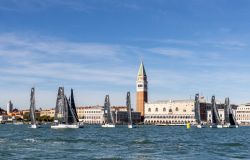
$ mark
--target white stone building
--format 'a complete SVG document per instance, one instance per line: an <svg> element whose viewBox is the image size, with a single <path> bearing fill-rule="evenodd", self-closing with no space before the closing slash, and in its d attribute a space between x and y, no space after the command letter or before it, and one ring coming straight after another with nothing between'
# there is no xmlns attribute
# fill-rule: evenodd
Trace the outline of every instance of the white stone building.
<svg viewBox="0 0 250 160"><path fill-rule="evenodd" d="M147 124L160 124L179 125L183 125L189 123L195 123L195 121L194 100L173 100L175 101L169 100L171 101L159 101L151 103L146 103L145 106L145 116L144 123Z"/></svg>
<svg viewBox="0 0 250 160"><path fill-rule="evenodd" d="M79 121L90 124L101 124L103 121L103 112L104 114L103 107L101 106L92 106L90 107L81 107L77 108L77 112L79 119Z"/></svg>
<svg viewBox="0 0 250 160"><path fill-rule="evenodd" d="M104 108L101 106L91 106L89 107L78 107L77 109L77 113L80 121L84 123L91 124L102 124L104 120L103 118L104 112ZM114 120L115 123L119 124L123 124L127 122L128 116L127 111L127 107L121 106L112 106L111 109ZM136 123L140 122L141 118L141 114L138 112L132 112L132 119L134 123Z"/></svg>
<svg viewBox="0 0 250 160"><path fill-rule="evenodd" d="M239 123L241 125L250 125L250 103L246 103L248 104L243 104L238 106L236 112L236 119L237 123Z"/></svg>

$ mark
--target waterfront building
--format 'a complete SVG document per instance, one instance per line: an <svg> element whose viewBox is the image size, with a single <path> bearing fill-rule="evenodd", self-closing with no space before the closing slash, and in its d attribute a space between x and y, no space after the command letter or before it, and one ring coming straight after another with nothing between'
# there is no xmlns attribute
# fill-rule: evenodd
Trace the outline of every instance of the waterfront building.
<svg viewBox="0 0 250 160"><path fill-rule="evenodd" d="M236 114L236 120L238 124L243 125L250 125L250 103L246 103L248 104L242 104L237 107Z"/></svg>
<svg viewBox="0 0 250 160"><path fill-rule="evenodd" d="M90 106L86 107L78 107L77 109L77 113L81 113L79 117L79 121L82 122L89 124L102 124L103 120L103 115L104 113L103 106Z"/></svg>
<svg viewBox="0 0 250 160"><path fill-rule="evenodd" d="M141 62L137 77L136 86L136 111L141 113L142 118L142 120L145 114L145 103L149 102L148 101L148 84L147 77L143 62Z"/></svg>
<svg viewBox="0 0 250 160"><path fill-rule="evenodd" d="M80 111L82 115L79 117L79 121L89 124L102 124L104 120L103 118L104 114L104 110L103 106L90 106L88 107L79 107L77 108L78 114ZM111 109L112 115L116 124L126 124L128 121L127 107L125 106L112 106ZM141 119L141 115L140 112L132 112L132 119L133 123L139 123Z"/></svg>
<svg viewBox="0 0 250 160"><path fill-rule="evenodd" d="M82 107L84 106L78 107L76 108L77 114L79 118L79 121L84 123L91 124L102 124L103 120L104 110L103 106L98 106L88 106ZM128 117L127 112L127 107L125 106L112 106L111 108L112 114L114 118L115 122L120 123L122 124L127 122ZM51 118L53 118L55 114L55 109L46 109L40 111L40 117L44 116L48 116ZM134 123L139 123L141 119L141 115L140 112L132 112L132 119Z"/></svg>
<svg viewBox="0 0 250 160"><path fill-rule="evenodd" d="M7 115L0 115L0 123L12 122L13 120L11 116Z"/></svg>
<svg viewBox="0 0 250 160"><path fill-rule="evenodd" d="M47 116L51 118L53 118L55 114L55 109L44 109L46 110L41 110L40 113L40 117Z"/></svg>
<svg viewBox="0 0 250 160"><path fill-rule="evenodd" d="M7 104L6 110L8 115L12 113L11 112L13 111L13 102L12 104L11 99Z"/></svg>
<svg viewBox="0 0 250 160"><path fill-rule="evenodd" d="M147 124L164 124L179 125L183 125L188 123L192 123L192 124L196 123L195 118L195 114L194 105L195 101L193 100L171 100L169 101L158 101L151 103L145 103L145 116L144 123Z"/></svg>

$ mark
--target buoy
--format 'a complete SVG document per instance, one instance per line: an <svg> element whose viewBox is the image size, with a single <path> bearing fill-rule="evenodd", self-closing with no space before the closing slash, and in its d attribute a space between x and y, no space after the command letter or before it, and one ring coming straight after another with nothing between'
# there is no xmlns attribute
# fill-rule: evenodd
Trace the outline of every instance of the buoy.
<svg viewBox="0 0 250 160"><path fill-rule="evenodd" d="M188 128L186 129L190 129L191 126L190 123L187 123L186 127Z"/></svg>

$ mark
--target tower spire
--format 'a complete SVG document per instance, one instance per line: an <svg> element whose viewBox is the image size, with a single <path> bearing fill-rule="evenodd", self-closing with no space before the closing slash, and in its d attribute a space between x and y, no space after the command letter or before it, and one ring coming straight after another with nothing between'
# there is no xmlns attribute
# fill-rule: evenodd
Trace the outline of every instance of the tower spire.
<svg viewBox="0 0 250 160"><path fill-rule="evenodd" d="M140 66L138 73L138 76L144 76L142 77L147 76L146 73L145 68L142 60Z"/></svg>
<svg viewBox="0 0 250 160"><path fill-rule="evenodd" d="M141 62L137 76L136 86L137 96L136 95L137 99L136 101L137 107L136 105L136 110L141 113L142 118L143 120L144 115L145 107L144 107L146 102L147 104L148 100L148 95L147 90L148 86L147 77L145 69L143 62L142 60Z"/></svg>

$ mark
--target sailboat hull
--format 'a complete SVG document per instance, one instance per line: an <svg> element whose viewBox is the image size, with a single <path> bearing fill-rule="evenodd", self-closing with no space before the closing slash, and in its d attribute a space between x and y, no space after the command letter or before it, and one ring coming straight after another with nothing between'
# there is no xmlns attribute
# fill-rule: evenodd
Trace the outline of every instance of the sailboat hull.
<svg viewBox="0 0 250 160"><path fill-rule="evenodd" d="M227 124L223 125L223 128L229 128L230 126L230 124Z"/></svg>
<svg viewBox="0 0 250 160"><path fill-rule="evenodd" d="M59 125L54 125L50 127L53 129L68 129L66 128L73 129L81 128L84 127L77 124L71 124L73 125L65 124L57 124Z"/></svg>
<svg viewBox="0 0 250 160"><path fill-rule="evenodd" d="M102 127L105 128L115 128L115 124L103 124Z"/></svg>
<svg viewBox="0 0 250 160"><path fill-rule="evenodd" d="M40 127L39 125L34 125L36 124L32 125L29 127L35 129L37 128L41 128Z"/></svg>
<svg viewBox="0 0 250 160"><path fill-rule="evenodd" d="M223 126L221 125L211 125L210 128L223 128Z"/></svg>
<svg viewBox="0 0 250 160"><path fill-rule="evenodd" d="M133 126L132 125L128 125L128 128L133 128Z"/></svg>
<svg viewBox="0 0 250 160"><path fill-rule="evenodd" d="M236 125L230 125L229 128L238 128L240 126Z"/></svg>
<svg viewBox="0 0 250 160"><path fill-rule="evenodd" d="M200 124L199 124L195 127L200 128L205 128L205 126Z"/></svg>

